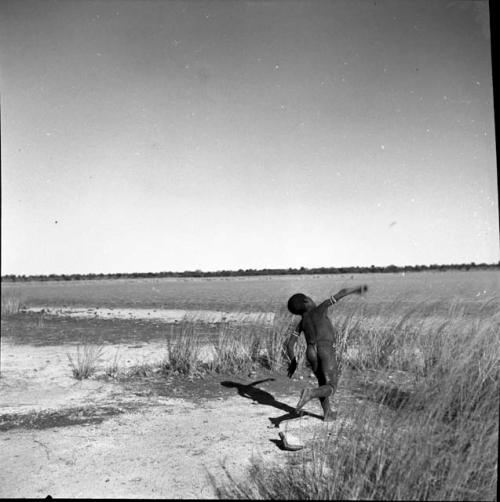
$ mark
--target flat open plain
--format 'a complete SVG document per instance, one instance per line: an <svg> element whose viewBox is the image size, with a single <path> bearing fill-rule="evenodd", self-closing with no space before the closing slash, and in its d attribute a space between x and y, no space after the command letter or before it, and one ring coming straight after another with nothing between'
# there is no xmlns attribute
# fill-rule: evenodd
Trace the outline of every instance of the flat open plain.
<svg viewBox="0 0 500 502"><path fill-rule="evenodd" d="M335 423L323 424L319 403L310 403L303 417L290 415L302 387L316 384L305 366L290 381L284 369L278 373L262 368L243 374L211 374L200 377L162 376L157 370L131 377L128 370L162 363L173 324L185 322L195 325L193 333L202 341L201 359L208 361L213 356L210 344L222 323L231 323L235 332L253 325L257 331L272 323L294 323L284 306L288 297L299 290L321 299L345 286L367 283L370 291L364 298L347 298L331 316L360 311L367 326L391 314L392 306L428 305L427 319L443 316L458 301L469 317L478 319L499 314L499 272L495 271L335 276L265 277L246 279L152 279L2 284L2 297L17 296L21 304L20 313L2 316L0 401L0 497L98 497L215 498L217 493L209 476L223 480L225 467L232 476L243 476L252 455L282 463L288 457L302 458L318 437L347 433L351 417L370 411L391 417L395 410L373 398L366 385L392 385L410 391L416 380L410 371L361 371L346 366L334 402L339 415ZM73 379L68 354L73 355L81 343L103 345L96 373L87 380ZM280 449L279 431L291 433L307 446L302 451L291 452ZM123 376L105 375L115 361Z"/></svg>

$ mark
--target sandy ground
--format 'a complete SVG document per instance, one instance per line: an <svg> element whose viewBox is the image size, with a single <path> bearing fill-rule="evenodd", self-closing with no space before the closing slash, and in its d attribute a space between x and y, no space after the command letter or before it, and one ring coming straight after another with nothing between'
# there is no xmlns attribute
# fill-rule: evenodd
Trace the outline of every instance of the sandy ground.
<svg viewBox="0 0 500 502"><path fill-rule="evenodd" d="M105 308L61 307L32 307L23 309L21 312L51 315L62 317L87 318L139 319L152 321L155 320L167 323L173 323L183 321L190 321L188 322L200 321L213 323L222 322L257 323L268 324L272 324L276 314L272 312L229 312L209 310L156 309L140 308Z"/></svg>
<svg viewBox="0 0 500 502"><path fill-rule="evenodd" d="M2 461L0 491L1 497L44 497L49 494L55 497L114 497L215 498L214 490L207 477L208 472L220 478L222 461L234 473L241 472L252 453L275 458L284 454L269 440L276 437L276 432L266 428L268 410L257 406L250 407L239 398L221 399L199 405L186 399L158 399L153 406L111 418L98 425L60 427L43 430L14 430L1 433Z"/></svg>
<svg viewBox="0 0 500 502"><path fill-rule="evenodd" d="M10 416L35 418L31 425L0 429L0 497L97 497L214 498L216 493L208 477L209 473L219 480L224 479L223 464L234 475L244 475L245 468L253 455L283 463L287 455L299 455L305 452L288 452L279 448L279 431L291 433L308 447L315 435L327 430L334 434L342 422L342 408L353 399L342 385L334 399L341 418L330 424L324 424L318 417L308 416L282 421L276 429L269 419L286 415L287 406L295 406L299 391L267 394L265 382L257 386L265 399L250 399L238 393L235 388L222 388L214 393L178 391L172 383L161 393L150 391L145 382L140 393L114 380L93 379L78 381L72 378L67 353L75 353L75 345L42 346L18 345L2 341L0 391L0 420L8 424ZM137 346L119 345L106 347L100 362L103 367L112 360L118 349L121 367L161 358L163 354L161 343L149 343ZM42 426L35 412L43 414L72 412L73 419L88 410L111 409L104 420L63 425L59 422ZM307 406L308 411L321 415L319 404L313 403ZM243 375L240 381L252 382L252 378ZM276 401L266 402L269 395Z"/></svg>

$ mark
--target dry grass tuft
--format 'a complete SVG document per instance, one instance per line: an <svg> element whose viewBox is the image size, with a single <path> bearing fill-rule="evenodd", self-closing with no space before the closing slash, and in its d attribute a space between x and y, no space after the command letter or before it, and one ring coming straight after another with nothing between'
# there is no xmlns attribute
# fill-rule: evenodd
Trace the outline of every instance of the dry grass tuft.
<svg viewBox="0 0 500 502"><path fill-rule="evenodd" d="M208 367L209 371L217 373L236 374L245 374L254 369L260 366L266 367L268 363L263 345L264 341L261 332L262 327L249 325L236 328L230 325L226 325L220 330L216 339L213 343L213 352L214 356Z"/></svg>
<svg viewBox="0 0 500 502"><path fill-rule="evenodd" d="M68 352L67 355L72 371L73 377L79 380L86 379L93 375L96 372L98 360L102 354L103 350L103 345L95 345L86 343L83 345L78 345L75 360Z"/></svg>
<svg viewBox="0 0 500 502"><path fill-rule="evenodd" d="M21 300L19 296L11 294L2 294L1 301L1 315L4 316L9 315L13 315L19 313L21 306Z"/></svg>
<svg viewBox="0 0 500 502"><path fill-rule="evenodd" d="M119 374L119 349L117 349L113 358L112 362L105 367L105 375L111 378L117 378Z"/></svg>
<svg viewBox="0 0 500 502"><path fill-rule="evenodd" d="M159 370L158 365L146 363L141 363L139 364L135 364L128 369L125 373L126 378L148 378L154 376Z"/></svg>
<svg viewBox="0 0 500 502"><path fill-rule="evenodd" d="M200 359L200 343L194 331L195 327L194 323L184 322L170 326L170 334L167 338L167 357L162 364L162 371L166 374L179 374L189 376L193 376L201 372L202 365Z"/></svg>

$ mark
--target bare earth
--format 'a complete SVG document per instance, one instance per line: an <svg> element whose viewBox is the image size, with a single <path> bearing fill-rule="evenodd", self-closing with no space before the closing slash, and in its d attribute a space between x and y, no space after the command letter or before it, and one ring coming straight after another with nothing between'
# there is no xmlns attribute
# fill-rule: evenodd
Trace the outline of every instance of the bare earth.
<svg viewBox="0 0 500 502"><path fill-rule="evenodd" d="M193 382L157 378L153 380L141 379L134 382L100 378L78 381L72 378L67 353L75 354L75 345L36 346L27 344L15 344L2 340L0 391L0 497L83 497L216 498L216 493L208 474L219 482L225 479L223 464L233 476L243 475L252 454L266 461L284 462L287 456L304 454L318 433L335 434L341 424L345 426L361 400L352 393L349 374L344 372L334 403L339 418L328 425L322 421L319 403L310 403L306 408L311 414L293 418L287 415L297 402L300 389L316 383L305 374L304 379L288 380L285 375L275 375L275 379L248 386L253 382L271 377L267 375L214 376ZM124 344L107 347L98 365L105 369L119 349L119 363L122 368L141 362L153 362L161 357L162 344L153 342L135 346ZM280 449L279 431L290 433L306 446L303 451L293 452ZM274 427L270 418L287 417ZM221 385L224 380L233 383Z"/></svg>
<svg viewBox="0 0 500 502"><path fill-rule="evenodd" d="M30 307L22 310L23 313L41 313L66 317L82 318L90 318L141 319L151 321L155 320L166 323L170 323L182 321L190 321L188 322L201 321L208 322L237 321L241 323L247 322L268 324L272 324L275 316L274 312L229 312L209 310L196 310L152 308L114 308L54 307Z"/></svg>

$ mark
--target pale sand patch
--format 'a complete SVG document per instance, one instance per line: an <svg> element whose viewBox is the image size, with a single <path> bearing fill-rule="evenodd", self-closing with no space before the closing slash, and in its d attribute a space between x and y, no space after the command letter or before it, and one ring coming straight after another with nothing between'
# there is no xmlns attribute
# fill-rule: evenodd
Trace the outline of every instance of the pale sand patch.
<svg viewBox="0 0 500 502"><path fill-rule="evenodd" d="M49 494L54 497L127 498L216 498L216 494L206 474L211 473L218 481L223 479L222 463L228 468L232 475L243 475L253 454L263 460L282 461L290 452L281 452L271 440L278 439L277 429L267 429L268 416L280 411L264 406L253 406L239 396L205 402L201 405L179 399L164 400L153 407L147 406L134 412L115 416L101 423L84 426L72 426L39 430L15 430L0 433L2 448L0 496L5 497L44 497Z"/></svg>
<svg viewBox="0 0 500 502"><path fill-rule="evenodd" d="M0 391L0 413L35 411L103 402L116 390L118 384L90 379L79 381L73 378L68 353L75 361L77 352L77 345L39 346L12 344L3 342L0 357L1 366ZM120 371L125 371L136 365L154 365L169 359L165 342L150 342L136 345L124 344L104 345L101 355L96 362L97 374L103 374L107 368L113 364L115 358ZM200 347L199 359L207 363L213 356L213 346L206 344Z"/></svg>
<svg viewBox="0 0 500 502"><path fill-rule="evenodd" d="M111 383L90 380L77 381L73 378L67 353L74 355L75 351L75 345L48 346L36 347L29 345L14 345L2 342L1 362L0 397L0 413L16 413L82 405L106 400L115 386Z"/></svg>
<svg viewBox="0 0 500 502"><path fill-rule="evenodd" d="M275 316L275 312L230 312L206 310L164 309L130 308L114 308L70 307L52 307L31 307L20 310L22 312L41 313L58 316L80 318L119 319L125 319L148 320L169 323L174 323L184 321L192 322L197 321L212 323L228 322L245 323L273 324Z"/></svg>
<svg viewBox="0 0 500 502"><path fill-rule="evenodd" d="M208 471L219 480L223 479L223 462L233 475L241 475L254 454L265 460L282 461L285 454L275 445L280 429L271 427L269 418L281 416L284 411L229 393L228 397L194 402L188 399L161 396L141 397L126 394L118 383L93 380L76 381L72 376L67 353L75 353L76 345L46 346L17 345L2 343L0 390L0 414L66 409L96 405L120 407L123 402L135 402L135 410L110 417L100 424L76 425L43 429L13 429L0 432L0 497L78 497L215 498L216 494L207 476ZM161 359L164 355L165 343L149 343L142 346L106 345L98 365L102 367L113 360L116 350L120 350L122 367ZM306 417L281 423L281 430L292 431L306 443L326 427L320 420ZM279 401L293 405L298 396L275 396ZM311 408L320 414L319 405L311 402Z"/></svg>

